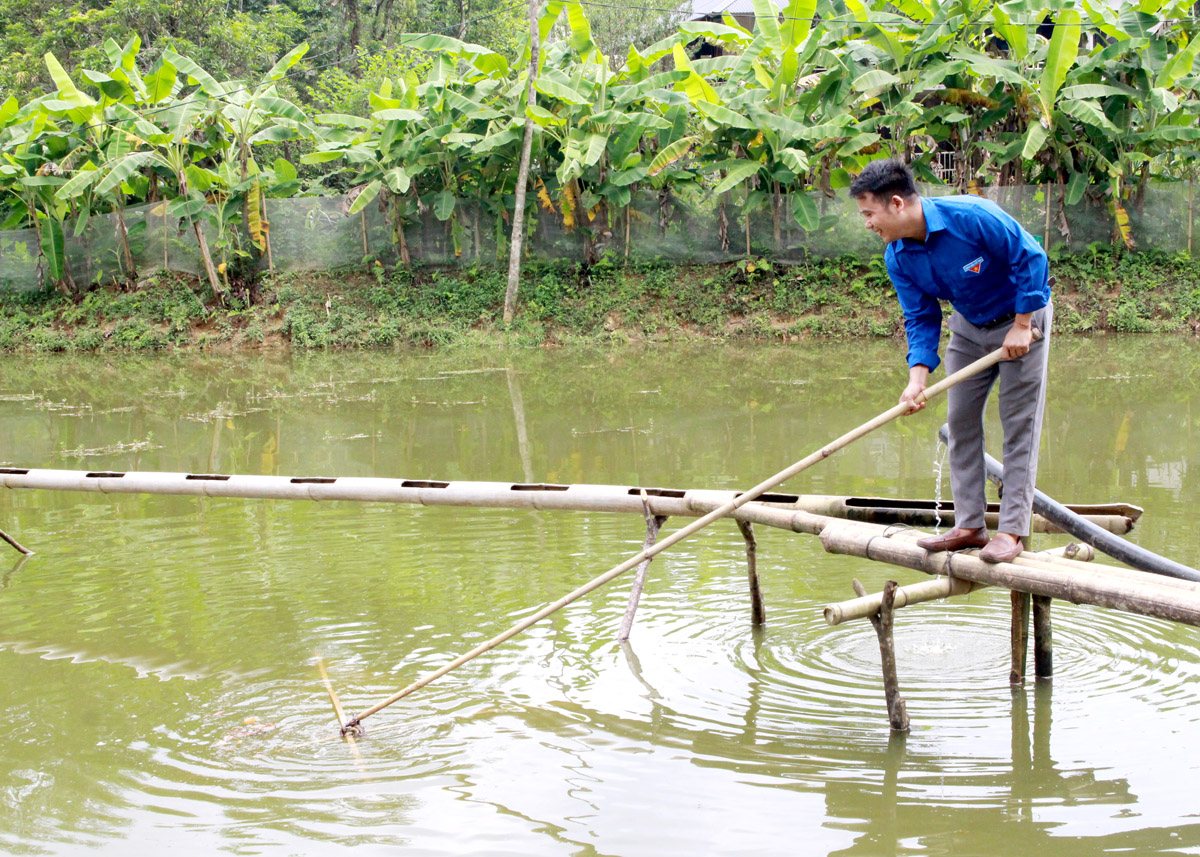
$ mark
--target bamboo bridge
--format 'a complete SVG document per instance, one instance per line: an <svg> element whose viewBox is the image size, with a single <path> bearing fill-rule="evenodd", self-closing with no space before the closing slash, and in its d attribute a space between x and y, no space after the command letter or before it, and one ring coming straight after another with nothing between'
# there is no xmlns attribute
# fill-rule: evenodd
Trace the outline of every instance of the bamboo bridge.
<svg viewBox="0 0 1200 857"><path fill-rule="evenodd" d="M760 492L750 501L739 504L743 492L639 486L422 480L418 479L313 476L266 476L198 473L87 471L2 467L0 482L6 488L118 494L143 494L258 499L373 502L439 506L642 514L648 531L643 555L656 544L661 526L670 518L701 518L726 508L745 539L751 618L756 626L767 620L757 572L755 524L818 536L825 550L925 572L933 579L901 587L889 580L882 593L867 594L855 580L856 598L824 607L823 614L830 625L867 617L879 635L890 724L895 731L907 730L908 722L898 687L892 641L894 610L926 601L966 594L989 585L1010 589L1013 609L1011 683L1024 682L1029 648L1029 621L1032 613L1036 677L1048 679L1053 672L1050 604L1054 599L1115 609L1200 627L1200 572L1185 568L1174 576L1092 562L1096 551L1084 540L1050 551L1026 552L1009 563L989 564L977 558L974 551L930 553L914 544L921 535L914 527L934 527L953 519L953 504L918 500ZM1060 506L1039 494L1031 525L1032 532L1118 536L1130 532L1143 510L1127 504ZM651 557L641 556L618 639L628 639ZM323 678L348 738L362 727L346 718L327 678ZM988 508L988 527L996 528L997 507Z"/></svg>

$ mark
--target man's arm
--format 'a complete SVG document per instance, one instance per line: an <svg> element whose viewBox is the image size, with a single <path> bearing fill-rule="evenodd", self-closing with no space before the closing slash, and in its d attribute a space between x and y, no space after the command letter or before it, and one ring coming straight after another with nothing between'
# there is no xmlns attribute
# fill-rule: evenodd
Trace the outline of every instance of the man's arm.
<svg viewBox="0 0 1200 857"><path fill-rule="evenodd" d="M895 264L890 252L885 257L889 274L895 288L904 315L906 337L908 345L907 360L909 367L909 381L899 400L911 406L907 413L915 413L924 407L924 401L917 402L916 397L926 389L929 374L939 363L938 351L942 322L941 306L936 299L917 288L899 269Z"/></svg>
<svg viewBox="0 0 1200 857"><path fill-rule="evenodd" d="M898 267L891 252L886 252L885 262L902 310L908 347L907 362L910 367L921 364L931 371L939 366L938 348L943 318L941 307L937 299L919 289Z"/></svg>

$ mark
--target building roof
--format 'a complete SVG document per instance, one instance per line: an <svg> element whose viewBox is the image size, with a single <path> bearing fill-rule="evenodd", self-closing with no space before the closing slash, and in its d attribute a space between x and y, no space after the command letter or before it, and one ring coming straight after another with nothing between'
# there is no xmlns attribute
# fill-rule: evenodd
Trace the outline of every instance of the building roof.
<svg viewBox="0 0 1200 857"><path fill-rule="evenodd" d="M725 13L736 15L754 15L752 0L690 0L690 19L694 20L709 17L719 17Z"/></svg>

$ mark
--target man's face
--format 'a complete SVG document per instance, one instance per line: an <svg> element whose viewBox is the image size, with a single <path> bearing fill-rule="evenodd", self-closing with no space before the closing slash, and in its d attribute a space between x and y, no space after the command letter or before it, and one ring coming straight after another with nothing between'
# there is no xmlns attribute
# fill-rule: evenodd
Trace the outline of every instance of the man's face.
<svg viewBox="0 0 1200 857"><path fill-rule="evenodd" d="M907 222L904 216L906 212L905 200L900 195L893 195L885 200L878 197L871 193L866 193L856 199L860 213L863 215L866 228L878 234L887 244L905 237L905 229Z"/></svg>

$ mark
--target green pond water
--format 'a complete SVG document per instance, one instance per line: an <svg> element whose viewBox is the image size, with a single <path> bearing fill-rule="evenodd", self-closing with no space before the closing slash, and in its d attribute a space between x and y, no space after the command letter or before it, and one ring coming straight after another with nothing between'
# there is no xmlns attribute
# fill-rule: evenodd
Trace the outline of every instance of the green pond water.
<svg viewBox="0 0 1200 857"><path fill-rule="evenodd" d="M828 628L819 608L852 595L851 580L918 582L923 574L824 553L815 538L759 528L759 564L768 622L759 632L751 624L741 534L721 521L655 560L629 645L614 642L630 583L625 577L369 720L356 753L342 741L316 665L321 656L348 711L360 711L637 552L645 534L638 515L0 490L0 526L38 552L26 561L0 546L0 854L354 855L1053 854L1200 853L1200 634L1167 622L1056 602L1054 681L1009 689L1009 595L993 590L900 611L895 625L900 677L914 729L904 739L889 736L874 632L864 621ZM894 404L905 381L899 342L855 342L791 346L697 345L602 349L128 357L6 357L0 360L0 464L37 468L526 481L745 489ZM1130 539L1186 564L1200 565L1200 342L1181 338L1056 338L1038 487L1064 502L1129 501L1147 510ZM871 435L784 486L793 492L934 498L938 489L940 403ZM1066 537L1041 536L1035 547L1064 544ZM993 404L991 450L1000 449Z"/></svg>

